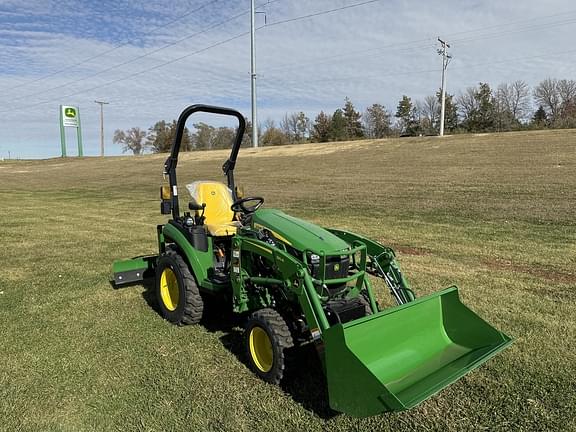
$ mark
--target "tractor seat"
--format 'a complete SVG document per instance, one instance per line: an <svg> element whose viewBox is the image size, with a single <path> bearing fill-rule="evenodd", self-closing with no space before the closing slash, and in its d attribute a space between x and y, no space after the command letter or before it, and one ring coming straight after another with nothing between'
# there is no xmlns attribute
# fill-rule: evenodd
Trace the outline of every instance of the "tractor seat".
<svg viewBox="0 0 576 432"><path fill-rule="evenodd" d="M230 209L233 202L232 194L229 188L223 183L210 181L196 181L186 186L191 196L199 204L206 204L204 215L205 219L204 223L211 236L230 236L236 234L237 228L241 226L240 222L234 220L235 213ZM202 211L196 211L196 215L200 215Z"/></svg>

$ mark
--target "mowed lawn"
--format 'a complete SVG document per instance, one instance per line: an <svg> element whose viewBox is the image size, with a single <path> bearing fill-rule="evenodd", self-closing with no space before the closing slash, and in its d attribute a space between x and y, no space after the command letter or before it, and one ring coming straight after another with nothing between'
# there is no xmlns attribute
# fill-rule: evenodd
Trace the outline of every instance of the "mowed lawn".
<svg viewBox="0 0 576 432"><path fill-rule="evenodd" d="M409 138L343 143L317 144L241 151L235 177L250 195L264 195L266 204L320 224L356 231L395 248L404 271L420 296L456 283L464 302L489 322L515 339L512 346L455 384L411 411L358 420L329 411L321 371L313 352L303 350L283 387L270 386L256 378L243 363L240 323L224 311L213 310L204 325L176 327L159 317L148 284L117 290L110 285L112 260L156 252L155 226L167 219L159 214L159 189L165 155L0 162L0 430L19 431L194 431L215 430L238 431L428 431L559 431L576 429L576 130L433 138ZM181 184L198 179L220 179L226 151L184 154L178 168ZM380 287L377 295L388 305L388 294Z"/></svg>

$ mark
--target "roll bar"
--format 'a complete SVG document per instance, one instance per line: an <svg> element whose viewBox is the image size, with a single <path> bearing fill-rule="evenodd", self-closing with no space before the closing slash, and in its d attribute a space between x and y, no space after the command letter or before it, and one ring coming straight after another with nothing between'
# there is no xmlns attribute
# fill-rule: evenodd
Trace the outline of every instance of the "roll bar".
<svg viewBox="0 0 576 432"><path fill-rule="evenodd" d="M171 153L164 165L164 174L169 177L171 200L172 215L175 220L180 215L179 210L176 169L182 140L187 119L193 114L199 112L203 112L236 117L238 121L238 128L234 139L231 153L229 157L222 166L223 171L227 178L227 185L231 189L234 200L237 199L236 195L233 171L234 171L236 160L242 141L246 126L245 119L241 113L233 109L215 106L199 104L195 104L188 107L181 113L178 119L176 129L176 135L171 149Z"/></svg>

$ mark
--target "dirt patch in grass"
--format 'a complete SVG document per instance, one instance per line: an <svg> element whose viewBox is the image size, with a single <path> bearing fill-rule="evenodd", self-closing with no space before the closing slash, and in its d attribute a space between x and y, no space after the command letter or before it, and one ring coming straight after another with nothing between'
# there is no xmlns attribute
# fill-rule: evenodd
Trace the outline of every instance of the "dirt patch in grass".
<svg viewBox="0 0 576 432"><path fill-rule="evenodd" d="M495 270L503 270L526 274L552 282L557 283L576 284L576 274L562 271L543 265L527 265L515 263L509 260L495 259L497 260L482 260L481 263L490 269Z"/></svg>
<svg viewBox="0 0 576 432"><path fill-rule="evenodd" d="M420 247L406 246L399 245L395 246L391 246L397 253L402 255L421 256L425 256L433 254L431 253L433 252L429 249Z"/></svg>

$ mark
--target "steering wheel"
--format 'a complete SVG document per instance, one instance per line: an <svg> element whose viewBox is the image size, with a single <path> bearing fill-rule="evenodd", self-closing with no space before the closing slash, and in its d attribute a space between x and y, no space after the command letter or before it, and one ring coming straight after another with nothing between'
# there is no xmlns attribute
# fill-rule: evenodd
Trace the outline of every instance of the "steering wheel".
<svg viewBox="0 0 576 432"><path fill-rule="evenodd" d="M264 198L260 197L247 197L238 200L234 202L231 206L231 210L237 213L249 214L253 213L261 207L264 202ZM254 202L256 203L250 206L246 206L245 204L250 202Z"/></svg>

